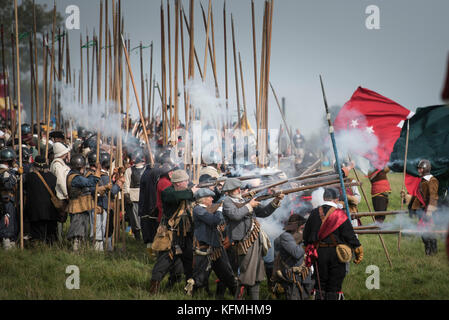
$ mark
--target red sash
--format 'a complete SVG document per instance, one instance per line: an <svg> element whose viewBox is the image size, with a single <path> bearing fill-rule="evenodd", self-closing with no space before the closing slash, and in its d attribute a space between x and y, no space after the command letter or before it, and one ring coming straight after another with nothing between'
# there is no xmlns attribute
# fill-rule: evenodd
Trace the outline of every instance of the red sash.
<svg viewBox="0 0 449 320"><path fill-rule="evenodd" d="M318 233L318 236L319 240L322 240L328 236L344 223L348 218L348 217L344 211L340 209L336 209L331 213L327 217L323 223Z"/></svg>

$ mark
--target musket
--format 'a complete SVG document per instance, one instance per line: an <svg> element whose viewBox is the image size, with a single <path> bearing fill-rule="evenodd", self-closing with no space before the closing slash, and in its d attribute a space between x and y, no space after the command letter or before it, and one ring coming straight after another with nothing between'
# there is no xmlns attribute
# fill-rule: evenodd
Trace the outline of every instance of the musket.
<svg viewBox="0 0 449 320"><path fill-rule="evenodd" d="M287 179L278 181L275 182L270 184L254 188L249 192L243 194L242 197L246 198L247 197L254 197L254 195L264 190L276 187L277 186L293 181L297 181L301 180L301 185L320 182L323 182L323 180L327 181L332 180L332 181L338 178L338 174L333 174L335 175L317 177L315 178L311 178L309 176L305 176L301 177L302 176Z"/></svg>
<svg viewBox="0 0 449 320"><path fill-rule="evenodd" d="M353 231L357 234L398 234L402 232L399 230L355 230Z"/></svg>
<svg viewBox="0 0 449 320"><path fill-rule="evenodd" d="M281 190L272 194L260 196L255 198L256 201L261 201L276 197L277 197L282 194L286 195L307 190L315 189L321 187L327 186L339 183L339 179L335 180L334 180L321 183L317 184L288 189Z"/></svg>
<svg viewBox="0 0 449 320"><path fill-rule="evenodd" d="M212 180L210 180L207 182L201 183L196 186L199 188L204 188L214 186L221 182L224 182L230 178L228 177L223 177ZM279 173L281 172L277 172L275 173L270 173L255 175L254 175L235 177L233 177L242 181L249 180L258 179L264 177L271 176Z"/></svg>
<svg viewBox="0 0 449 320"><path fill-rule="evenodd" d="M384 211L370 212L366 212L352 213L351 216L353 218L358 218L370 216L376 216L380 215L384 216L389 215L403 214L407 214L409 212L407 211L401 210L403 211Z"/></svg>

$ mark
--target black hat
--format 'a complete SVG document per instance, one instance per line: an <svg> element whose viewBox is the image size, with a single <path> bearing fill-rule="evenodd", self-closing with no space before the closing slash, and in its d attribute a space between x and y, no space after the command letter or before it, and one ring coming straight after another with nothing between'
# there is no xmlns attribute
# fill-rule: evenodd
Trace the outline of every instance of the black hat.
<svg viewBox="0 0 449 320"><path fill-rule="evenodd" d="M76 154L71 157L70 164L73 170L74 169L78 169L78 170L86 166L86 161L85 157L81 154Z"/></svg>
<svg viewBox="0 0 449 320"><path fill-rule="evenodd" d="M329 200L339 199L340 194L338 190L335 188L325 188L323 196L324 201Z"/></svg>
<svg viewBox="0 0 449 320"><path fill-rule="evenodd" d="M305 224L307 220L305 218L298 214L292 214L289 218L284 228L284 230L289 231L296 231L301 225Z"/></svg>
<svg viewBox="0 0 449 320"><path fill-rule="evenodd" d="M35 167L43 169L48 168L45 157L41 155L39 155L35 157L33 164Z"/></svg>
<svg viewBox="0 0 449 320"><path fill-rule="evenodd" d="M49 138L58 139L65 139L65 136L63 132L61 131L53 131L49 134Z"/></svg>

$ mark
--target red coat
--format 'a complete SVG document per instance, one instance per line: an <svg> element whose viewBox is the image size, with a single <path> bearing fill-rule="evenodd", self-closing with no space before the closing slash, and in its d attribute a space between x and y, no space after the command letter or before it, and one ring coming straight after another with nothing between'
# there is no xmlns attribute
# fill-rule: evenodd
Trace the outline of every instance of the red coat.
<svg viewBox="0 0 449 320"><path fill-rule="evenodd" d="M160 223L163 212L163 208L162 204L161 195L162 191L171 186L172 184L169 178L165 176L161 176L157 184L157 195L156 206L158 210L158 223L159 221Z"/></svg>

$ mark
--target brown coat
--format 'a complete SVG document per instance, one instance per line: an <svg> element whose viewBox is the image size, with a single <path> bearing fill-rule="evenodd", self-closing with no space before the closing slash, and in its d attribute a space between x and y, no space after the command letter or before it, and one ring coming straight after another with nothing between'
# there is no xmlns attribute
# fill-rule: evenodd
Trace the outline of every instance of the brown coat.
<svg viewBox="0 0 449 320"><path fill-rule="evenodd" d="M426 179L422 178L418 188L418 192L420 192L425 203L425 205L422 204L416 196L412 198L412 205L411 209L414 210L422 209L426 210L428 206L432 206L436 207L438 200L438 191L439 183L436 178L432 176L428 182Z"/></svg>

